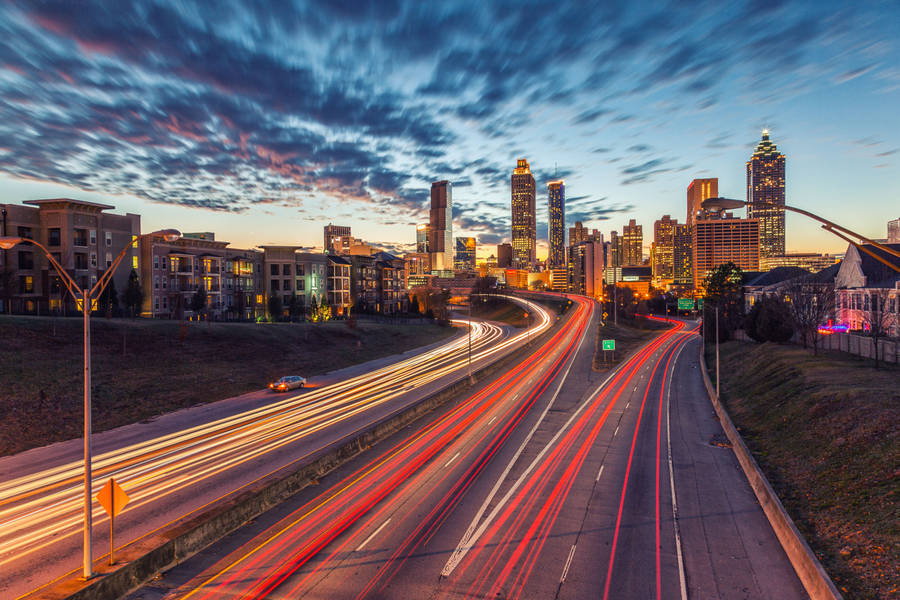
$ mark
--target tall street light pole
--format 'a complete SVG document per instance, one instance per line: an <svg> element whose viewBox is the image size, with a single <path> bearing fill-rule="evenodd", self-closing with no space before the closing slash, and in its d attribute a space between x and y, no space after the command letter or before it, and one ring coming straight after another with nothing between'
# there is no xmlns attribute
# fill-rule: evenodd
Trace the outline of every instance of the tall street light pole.
<svg viewBox="0 0 900 600"><path fill-rule="evenodd" d="M84 406L84 491L83 566L83 578L88 579L93 577L92 556L92 509L91 505L92 485L91 408L91 361L90 338L90 317L93 301L100 296L127 252L142 238L153 236L161 237L171 243L182 236L177 230L169 229L138 236L122 249L116 258L100 277L93 287L82 289L43 245L31 238L0 236L0 249L8 250L21 243L33 244L43 252L82 311L83 315L84 386L83 390Z"/></svg>

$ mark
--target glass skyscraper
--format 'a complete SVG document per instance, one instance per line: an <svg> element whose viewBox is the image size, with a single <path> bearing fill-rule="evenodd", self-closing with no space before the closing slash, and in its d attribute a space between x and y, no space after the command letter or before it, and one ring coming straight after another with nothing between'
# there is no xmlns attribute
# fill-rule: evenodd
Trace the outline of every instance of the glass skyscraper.
<svg viewBox="0 0 900 600"><path fill-rule="evenodd" d="M534 266L536 243L536 217L535 213L536 199L535 179L526 159L519 159L511 177L511 216L512 234L511 239L513 254L513 267L520 269L530 269Z"/></svg>
<svg viewBox="0 0 900 600"><path fill-rule="evenodd" d="M768 130L763 130L762 138L747 165L747 217L759 220L759 254L761 258L785 255L785 167L785 157L770 140Z"/></svg>
<svg viewBox="0 0 900 600"><path fill-rule="evenodd" d="M548 182L549 237L549 251L547 264L548 268L553 269L565 268L566 264L565 249L565 185L563 180Z"/></svg>

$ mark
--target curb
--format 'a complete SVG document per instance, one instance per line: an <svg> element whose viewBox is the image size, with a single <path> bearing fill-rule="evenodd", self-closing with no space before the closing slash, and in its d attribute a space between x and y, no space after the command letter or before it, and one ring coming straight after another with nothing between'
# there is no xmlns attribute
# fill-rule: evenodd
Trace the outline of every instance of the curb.
<svg viewBox="0 0 900 600"><path fill-rule="evenodd" d="M301 460L313 460L299 467L290 465L201 514L176 524L167 530L116 551L120 566L111 568L101 561L95 562L95 577L89 581L73 578L65 579L19 599L21 600L114 600L134 590L162 571L173 568L254 518L307 487L367 449L457 396L460 392L472 386L464 372L459 379L412 405L401 409L334 442ZM529 342L472 373L472 378L477 381L519 362L535 343L539 345L555 332L556 327L552 327Z"/></svg>
<svg viewBox="0 0 900 600"><path fill-rule="evenodd" d="M738 432L725 409L717 398L703 358L704 345L701 339L699 361L704 382L709 398L715 410L716 414L746 477L781 545L788 557L805 590L812 600L843 600L842 596L790 517Z"/></svg>

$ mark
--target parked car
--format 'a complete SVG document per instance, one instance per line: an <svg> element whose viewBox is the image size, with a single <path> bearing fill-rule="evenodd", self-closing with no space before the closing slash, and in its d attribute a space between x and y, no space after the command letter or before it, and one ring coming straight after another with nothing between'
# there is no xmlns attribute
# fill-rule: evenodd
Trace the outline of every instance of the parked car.
<svg viewBox="0 0 900 600"><path fill-rule="evenodd" d="M269 384L270 389L277 392L281 392L304 387L306 380L304 377L296 376L284 376L278 380Z"/></svg>

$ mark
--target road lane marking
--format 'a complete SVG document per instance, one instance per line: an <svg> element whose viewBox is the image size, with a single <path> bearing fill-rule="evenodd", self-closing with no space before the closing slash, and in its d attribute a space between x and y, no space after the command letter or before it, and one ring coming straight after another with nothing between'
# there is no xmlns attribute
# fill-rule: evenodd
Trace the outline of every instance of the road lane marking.
<svg viewBox="0 0 900 600"><path fill-rule="evenodd" d="M456 458L460 455L460 452L457 452L446 464L445 462L444 468L446 468L450 466L450 464L454 462Z"/></svg>
<svg viewBox="0 0 900 600"><path fill-rule="evenodd" d="M630 401L629 400L626 404L625 409L628 409L630 405Z"/></svg>
<svg viewBox="0 0 900 600"><path fill-rule="evenodd" d="M675 356L673 367L669 379L669 388L667 392L666 408L667 458L670 481L670 487L673 517L673 524L676 546L676 551L679 574L681 600L687 600L685 569L681 544L680 531L678 520L678 514L674 480L673 462L672 455L670 421L670 401L672 386L672 382L678 358L685 345L686 344L682 344Z"/></svg>
<svg viewBox="0 0 900 600"><path fill-rule="evenodd" d="M562 575L560 579L560 583L563 583L565 580L575 552L576 550L576 546L574 543L571 548L566 562L564 568Z"/></svg>
<svg viewBox="0 0 900 600"><path fill-rule="evenodd" d="M481 535L496 515L502 508L554 442L558 439L561 434L589 404L591 399L614 376L625 363L620 364L600 385L596 390L569 419L548 444L539 454L496 506L479 528L479 522L504 481L538 428L553 405L588 335L583 335L575 351L569 359L569 364L559 383L554 394L536 422L510 460L481 505L454 551L441 572L442 577L449 576ZM593 320L593 312L587 322Z"/></svg>
<svg viewBox="0 0 900 600"><path fill-rule="evenodd" d="M494 417L492 417L488 423L488 425L492 424L497 418L495 415Z"/></svg>
<svg viewBox="0 0 900 600"><path fill-rule="evenodd" d="M389 517L381 526L362 542L356 549L356 553L360 551L379 533L386 527L391 520Z"/></svg>
<svg viewBox="0 0 900 600"><path fill-rule="evenodd" d="M595 479L595 482L599 481L600 478L602 474L604 467L602 464L597 475Z"/></svg>
<svg viewBox="0 0 900 600"><path fill-rule="evenodd" d="M619 426L617 426L614 432L614 434L613 436L614 438L617 434L619 430Z"/></svg>

